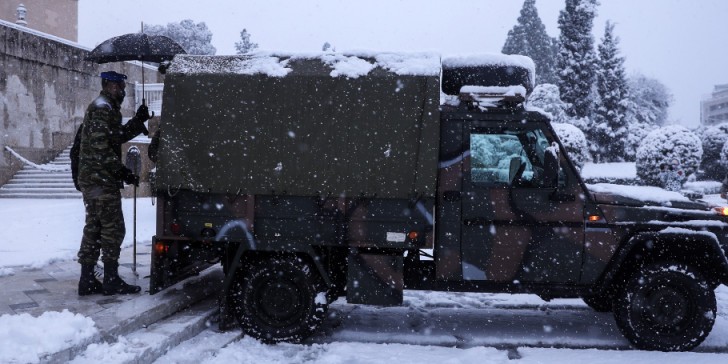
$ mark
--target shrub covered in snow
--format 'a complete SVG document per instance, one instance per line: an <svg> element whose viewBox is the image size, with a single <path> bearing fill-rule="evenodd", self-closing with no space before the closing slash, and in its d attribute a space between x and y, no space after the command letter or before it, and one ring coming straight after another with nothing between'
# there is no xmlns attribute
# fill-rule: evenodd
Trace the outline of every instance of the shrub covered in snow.
<svg viewBox="0 0 728 364"><path fill-rule="evenodd" d="M727 170L728 165L721 164L722 152L725 144L728 139L728 123L724 123L708 128L703 134L702 140L703 156L701 166L707 178L714 180L722 180Z"/></svg>
<svg viewBox="0 0 728 364"><path fill-rule="evenodd" d="M544 83L536 86L529 97L528 101L528 105L534 107L539 108L551 115L552 122L557 123L563 123L568 122L569 117L565 113L566 105L560 98L559 87L553 84Z"/></svg>
<svg viewBox="0 0 728 364"><path fill-rule="evenodd" d="M719 160L721 165L724 169L724 171L728 172L728 139L721 149L720 155L720 159ZM721 179L716 179L719 180L723 180Z"/></svg>
<svg viewBox="0 0 728 364"><path fill-rule="evenodd" d="M592 161L589 152L585 135L580 129L573 125L564 123L551 123L554 129L575 166L579 169L587 162Z"/></svg>
<svg viewBox="0 0 728 364"><path fill-rule="evenodd" d="M699 139L695 133L680 125L670 125L653 131L647 135L637 150L636 157L636 169L638 178L645 184L657 186L661 186L660 175L660 166L670 164L674 159L679 162L682 172L683 179L697 171L703 154L703 150Z"/></svg>

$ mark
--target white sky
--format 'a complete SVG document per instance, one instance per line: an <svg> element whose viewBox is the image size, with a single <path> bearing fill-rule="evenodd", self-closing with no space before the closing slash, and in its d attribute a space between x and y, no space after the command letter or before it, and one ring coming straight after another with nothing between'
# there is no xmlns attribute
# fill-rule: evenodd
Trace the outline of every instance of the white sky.
<svg viewBox="0 0 728 364"><path fill-rule="evenodd" d="M79 0L79 43L91 47L110 37L139 30L142 21L147 24L165 24L187 19L206 23L212 32L217 54L234 54L240 31L245 27L261 49L283 51L319 51L327 40L339 50L432 51L443 53L499 53L507 33L515 23L523 2L519 0L306 0L212 0L208 1L186 0ZM728 83L728 49L726 45L728 0L601 0L598 17L595 22L595 42L599 44L606 19L615 22L628 72L639 72L658 79L668 86L675 98L669 119L688 126L697 126L700 116L700 99L711 92L714 85ZM550 36L558 37L557 18L565 0L537 0L539 14Z"/></svg>

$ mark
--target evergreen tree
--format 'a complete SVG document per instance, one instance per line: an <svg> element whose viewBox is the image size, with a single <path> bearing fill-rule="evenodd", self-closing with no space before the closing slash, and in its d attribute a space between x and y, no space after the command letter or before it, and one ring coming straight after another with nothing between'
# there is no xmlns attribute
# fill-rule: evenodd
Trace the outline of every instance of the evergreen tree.
<svg viewBox="0 0 728 364"><path fill-rule="evenodd" d="M597 78L596 87L598 96L595 101L595 114L593 118L593 127L589 131L592 140L596 146L594 155L597 160L603 162L617 162L624 161L624 153L626 136L628 131L626 116L628 101L628 89L623 57L620 57L618 47L619 39L613 35L614 24L608 21L605 27L605 32L601 43L598 47L599 57L597 64Z"/></svg>
<svg viewBox="0 0 728 364"><path fill-rule="evenodd" d="M556 46L556 40L549 36L546 32L545 27L538 14L535 4L535 0L525 0L516 24L509 32L502 50L502 54L517 54L527 56L533 59L536 66L536 84L547 83L557 83L557 78L555 67L555 62L558 49Z"/></svg>
<svg viewBox="0 0 728 364"><path fill-rule="evenodd" d="M152 35L163 35L168 37L175 41L183 47L188 54L201 55L214 55L216 51L215 47L211 45L212 33L207 27L204 21L196 24L191 19L185 19L178 23L170 23L166 26L160 25L155 25L145 26L144 33Z"/></svg>
<svg viewBox="0 0 728 364"><path fill-rule="evenodd" d="M668 113L668 109L672 101L672 96L666 86L656 79L650 78L640 74L633 74L627 79L628 87L626 114L627 134L624 155L626 161L634 161L636 157L636 152L641 143L650 132L662 126L666 123Z"/></svg>
<svg viewBox="0 0 728 364"><path fill-rule="evenodd" d="M667 87L657 79L647 77L641 74L632 74L628 80L629 97L628 114L630 123L635 122L649 124L653 124L657 126L664 126L667 120L668 113L668 109L673 100L672 95Z"/></svg>
<svg viewBox="0 0 728 364"><path fill-rule="evenodd" d="M244 27L240 34L241 41L235 43L235 47L238 54L245 54L253 51L258 48L258 44L250 41L250 35Z"/></svg>
<svg viewBox="0 0 728 364"><path fill-rule="evenodd" d="M561 33L559 39L560 49L557 59L557 66L559 78L558 83L561 94L562 100L568 104L567 112L571 117L585 118L591 115L593 103L591 92L594 82L595 54L592 35L593 21L597 14L598 0L566 0L565 9L560 12L558 22Z"/></svg>

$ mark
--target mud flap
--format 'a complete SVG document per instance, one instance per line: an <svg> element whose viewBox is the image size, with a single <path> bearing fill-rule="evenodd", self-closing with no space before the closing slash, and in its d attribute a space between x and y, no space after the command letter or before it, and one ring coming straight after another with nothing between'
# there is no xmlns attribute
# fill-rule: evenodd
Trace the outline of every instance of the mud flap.
<svg viewBox="0 0 728 364"><path fill-rule="evenodd" d="M403 256L399 254L393 254L362 252L357 249L352 249L348 255L347 303L393 306L401 305L403 301L403 288L404 284L403 265Z"/></svg>

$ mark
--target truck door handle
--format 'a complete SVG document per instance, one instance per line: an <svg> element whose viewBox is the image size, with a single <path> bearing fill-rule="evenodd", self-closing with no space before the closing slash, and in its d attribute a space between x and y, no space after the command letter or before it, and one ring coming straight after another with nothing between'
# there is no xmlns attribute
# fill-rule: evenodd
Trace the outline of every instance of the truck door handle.
<svg viewBox="0 0 728 364"><path fill-rule="evenodd" d="M461 197L461 192L459 191L445 191L443 194L443 199L448 202L452 202L459 201Z"/></svg>
<svg viewBox="0 0 728 364"><path fill-rule="evenodd" d="M485 225L490 222L490 221L485 218L481 217L474 217L476 218L466 219L463 220L463 224L466 226L478 226Z"/></svg>
<svg viewBox="0 0 728 364"><path fill-rule="evenodd" d="M576 196L574 194L560 193L555 192L551 194L549 198L551 201L560 202L572 202L576 200Z"/></svg>

